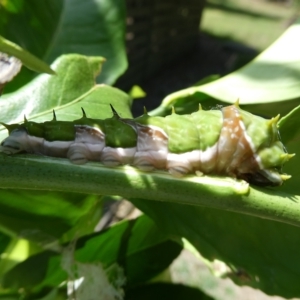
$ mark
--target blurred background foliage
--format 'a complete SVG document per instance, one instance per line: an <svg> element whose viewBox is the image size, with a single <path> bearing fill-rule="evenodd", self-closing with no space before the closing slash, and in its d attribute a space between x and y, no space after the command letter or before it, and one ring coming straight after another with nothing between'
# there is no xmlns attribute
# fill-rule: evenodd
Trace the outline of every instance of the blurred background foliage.
<svg viewBox="0 0 300 300"><path fill-rule="evenodd" d="M261 0L206 0L206 4L202 14L199 30L199 34L196 45L188 55L183 55L173 63L169 64L149 80L138 82L146 94L144 98L134 102L133 107L133 112L135 116L140 115L144 105L150 110L155 108L159 105L161 100L174 91L182 89L197 84L199 80L215 74L219 76L223 76L232 72L240 68L252 60L275 41L292 24L300 17L300 5L299 1Z"/></svg>
<svg viewBox="0 0 300 300"><path fill-rule="evenodd" d="M186 10L184 2L178 1L178 7L172 11L170 3L158 6L161 14L157 17L150 13L151 1L129 1L115 0L111 1L11 0L0 0L0 34L18 44L50 64L61 54L77 52L85 55L104 56L107 60L97 82L111 84L131 92L134 97L142 99L134 102L133 115L140 115L145 104L149 110L158 106L163 98L173 92L193 85L212 74L225 75L237 69L250 61L277 39L299 16L299 1L235 0L207 0L206 4L200 1L191 1L192 8ZM57 266L56 252L42 252L44 242L53 250L61 247L57 239L64 242L76 237L80 239L76 250L88 261L92 252L102 262L111 259L110 249L124 250L124 241L131 244L120 258L119 253L114 253L114 260L124 265L132 285L125 299L145 299L146 295L165 295L165 290L175 299L182 299L183 295L191 295L189 299L209 299L198 288L215 299L270 299L265 294L247 287L241 288L228 279L217 278L208 271L205 259L196 257L184 249L179 257L182 247L181 243L172 241L147 217L135 218L139 213L130 203L109 197L102 199L98 197L48 194L41 197L37 193L29 201L25 192L4 196L10 203L1 210L2 220L18 230L25 240L1 227L0 240L0 275L12 270L0 290L0 299L21 299L25 294L28 299L64 299L59 290L43 291L36 294L34 289L30 290L40 278L28 278L26 287L30 292L19 290L12 292L3 286L15 287L24 279L23 272L28 268L26 264L17 269L11 268L31 256L37 268L41 263ZM6 87L5 94L14 91L33 79L37 75L23 67L22 73ZM171 276L176 286L154 284L147 288L134 287L142 280L146 281L159 274L156 280L170 281ZM14 223L14 208L20 206L17 201L30 203L35 198L43 204L32 209L27 204L18 212L19 222ZM23 227L35 222L47 229L43 233L34 230L22 232ZM120 220L126 219L110 231L106 229L99 234L92 234L95 226L99 231ZM224 265L217 261L213 271L221 274ZM170 29L168 24L177 19L180 25ZM236 275L247 281L247 275L240 270ZM159 32L149 37L149 25ZM192 34L188 39L185 34L193 22ZM144 27L134 25L131 13ZM56 274L49 281L64 278L62 274ZM161 272L176 258L168 271ZM98 245L103 245L107 252L97 249ZM170 42L165 36L178 37ZM57 235L56 240L44 234ZM38 241L29 241L33 235ZM127 221L130 214L134 221ZM175 31L182 26L183 32ZM57 204L59 211L54 212ZM98 222L99 214L103 218ZM97 241L97 246L93 245L93 241Z"/></svg>
<svg viewBox="0 0 300 300"><path fill-rule="evenodd" d="M282 34L288 26L294 23L299 15L299 7L296 1L275 1L256 0L252 1L242 0L207 0L206 8L203 14L201 25L201 31L210 35L227 40L236 42L252 48L260 52L264 50Z"/></svg>

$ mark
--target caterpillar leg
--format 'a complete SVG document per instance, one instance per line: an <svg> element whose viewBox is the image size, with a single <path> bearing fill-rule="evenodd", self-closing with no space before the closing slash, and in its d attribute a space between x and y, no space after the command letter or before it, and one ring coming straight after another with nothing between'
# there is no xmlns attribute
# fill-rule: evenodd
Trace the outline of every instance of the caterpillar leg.
<svg viewBox="0 0 300 300"><path fill-rule="evenodd" d="M197 165L199 165L200 155L200 151L196 150L197 151L193 151L185 153L177 154L173 153L169 153L167 159L167 169L172 176L177 177L181 177L187 174L193 173L194 170Z"/></svg>
<svg viewBox="0 0 300 300"><path fill-rule="evenodd" d="M156 169L166 169L166 167L167 151L140 151L136 153L134 158L133 165L142 171L149 172Z"/></svg>
<svg viewBox="0 0 300 300"><path fill-rule="evenodd" d="M1 144L0 152L2 152L6 154L10 155L18 153L22 151L20 143L11 139L5 139Z"/></svg>
<svg viewBox="0 0 300 300"><path fill-rule="evenodd" d="M85 164L88 160L88 150L85 144L81 143L75 143L71 145L69 150L67 154L67 156L72 163L77 164Z"/></svg>
<svg viewBox="0 0 300 300"><path fill-rule="evenodd" d="M25 129L21 128L22 129L17 129L11 132L9 136L1 142L0 151L1 152L11 155L23 152L40 154L44 154L43 152L43 148L45 140L42 138L29 135Z"/></svg>
<svg viewBox="0 0 300 300"><path fill-rule="evenodd" d="M67 154L67 156L73 164L83 164L90 160L91 161L100 161L100 157L101 153L105 146L105 136L102 131L97 128L93 128L89 126L83 125L75 125L75 130L76 134L75 137L75 141L71 145Z"/></svg>
<svg viewBox="0 0 300 300"><path fill-rule="evenodd" d="M102 152L101 155L100 159L101 161L105 166L112 167L120 165L128 164L132 164L133 158L136 151L136 148L119 148L105 147Z"/></svg>

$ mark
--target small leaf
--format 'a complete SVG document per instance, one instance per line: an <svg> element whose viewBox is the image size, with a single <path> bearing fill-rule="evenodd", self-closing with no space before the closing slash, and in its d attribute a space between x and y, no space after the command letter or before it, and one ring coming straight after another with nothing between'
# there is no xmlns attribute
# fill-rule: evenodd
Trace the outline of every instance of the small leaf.
<svg viewBox="0 0 300 300"><path fill-rule="evenodd" d="M295 195L300 195L300 185L299 187L300 175L299 169L300 163L300 154L299 150L300 140L300 106L298 106L287 115L280 120L278 124L279 126L281 137L289 153L297 154L293 158L293 163L287 163L284 167L285 172L292 175L291 181L290 179L282 186L282 190Z"/></svg>
<svg viewBox="0 0 300 300"><path fill-rule="evenodd" d="M42 73L55 74L55 73L47 64L30 53L16 44L8 40L1 36L0 37L0 51L12 56L13 56L21 60L24 65L28 68L34 71Z"/></svg>

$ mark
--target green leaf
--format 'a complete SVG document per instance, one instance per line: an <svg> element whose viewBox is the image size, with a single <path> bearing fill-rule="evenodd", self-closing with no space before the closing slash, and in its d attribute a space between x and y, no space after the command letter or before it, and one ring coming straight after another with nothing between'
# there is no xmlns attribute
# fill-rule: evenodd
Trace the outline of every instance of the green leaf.
<svg viewBox="0 0 300 300"><path fill-rule="evenodd" d="M90 233L98 221L101 202L100 203L97 196L90 196L73 193L61 193L37 191L31 191L31 193L24 191L1 190L0 197L0 229L13 235L31 240L43 245L51 244L65 234L70 238L78 237L86 233ZM90 222L85 222L87 217Z"/></svg>
<svg viewBox="0 0 300 300"><path fill-rule="evenodd" d="M282 118L280 120L278 124L281 135L282 140L284 144L293 142L295 140L299 138L300 134L300 106L298 106L292 110L289 114Z"/></svg>
<svg viewBox="0 0 300 300"><path fill-rule="evenodd" d="M300 240L300 228L270 220L253 217L217 209L151 201L143 199L130 199L136 206L147 214L165 231L176 236L187 238L200 252L206 258L211 261L217 259L225 262L232 270L230 276L237 284L249 285L260 289L269 295L279 295L285 298L300 297L300 288L298 281L300 274L299 248ZM294 202L293 197L287 201ZM228 198L223 200L228 203ZM281 214L286 213L282 209ZM269 203L270 209L273 204Z"/></svg>
<svg viewBox="0 0 300 300"><path fill-rule="evenodd" d="M214 100L207 105L215 105L216 100L228 103L232 103L239 99L241 104L251 106L251 111L261 114L271 116L279 113L284 114L299 104L300 92L299 78L300 72L300 45L297 38L300 34L300 19L295 24L288 29L277 41L266 50L258 56L251 62L240 69L215 81L195 87L191 87L168 95L163 101L159 112L167 110L172 106L185 101L197 102L207 100ZM272 105L263 105L267 103L272 103ZM259 106L253 104L261 104Z"/></svg>
<svg viewBox="0 0 300 300"><path fill-rule="evenodd" d="M65 300L66 298L66 291L63 289L54 289L49 292L49 293L44 296L40 297L33 294L28 300L61 300ZM19 299L18 297L17 299Z"/></svg>
<svg viewBox="0 0 300 300"><path fill-rule="evenodd" d="M45 262L55 255L55 252L49 251L45 251L41 253L30 257L26 260L17 265L5 274L4 275L2 281L2 286L11 290L18 290L18 286L23 286L27 288L31 288L38 284L45 275L46 273L46 267ZM25 272L26 267L28 271L31 270L30 272ZM17 272L14 270L18 270Z"/></svg>
<svg viewBox="0 0 300 300"><path fill-rule="evenodd" d="M299 170L300 166L300 155L299 151L300 135L300 106L298 106L287 115L280 120L278 124L282 139L289 153L297 154L292 159L291 163L287 163L284 169L285 172L292 175L292 178L285 183L281 189L293 195L300 195L300 188L299 184L300 178L300 174ZM291 197L297 201L292 195Z"/></svg>
<svg viewBox="0 0 300 300"><path fill-rule="evenodd" d="M1 232L0 233L0 255L4 252L10 241L10 237L7 235Z"/></svg>
<svg viewBox="0 0 300 300"><path fill-rule="evenodd" d="M97 82L102 82L111 84L126 70L127 64L124 40L125 32L125 2L121 0L85 0L87 1L73 0L69 1L63 0L46 0L42 1L36 0L14 0L1 3L0 34L9 40L21 46L36 56L50 64L60 55L70 53L77 53L92 56L106 56L107 62L102 73ZM32 78L32 74L28 74L28 72L23 72L21 76L7 86L11 90L21 86Z"/></svg>
<svg viewBox="0 0 300 300"><path fill-rule="evenodd" d="M164 270L173 260L181 252L182 246L176 242L169 240L167 235L163 233L155 225L151 219L146 216L142 216L135 220L125 221L114 226L103 232L81 238L77 241L74 256L71 260L82 263L97 264L100 262L106 270L116 263L120 265L124 270L125 275L127 279L127 285L131 286L150 279ZM46 251L29 258L15 267L4 276L4 287L18 289L22 287L29 289L36 287L38 283L40 287L45 286L55 286L67 279L67 275L61 266L63 258L56 253L51 251ZM39 270L34 271L37 264Z"/></svg>
<svg viewBox="0 0 300 300"><path fill-rule="evenodd" d="M45 63L16 44L11 42L4 38L0 35L0 51L20 59L25 66L34 71L42 73L55 74L55 72Z"/></svg>
<svg viewBox="0 0 300 300"><path fill-rule="evenodd" d="M148 300L164 300L168 299L177 300L187 299L192 300L211 300L214 298L209 297L199 290L195 288L182 285L178 284L162 283L155 283L151 284L143 285L133 289L127 291L125 295L125 300L141 300L139 299Z"/></svg>

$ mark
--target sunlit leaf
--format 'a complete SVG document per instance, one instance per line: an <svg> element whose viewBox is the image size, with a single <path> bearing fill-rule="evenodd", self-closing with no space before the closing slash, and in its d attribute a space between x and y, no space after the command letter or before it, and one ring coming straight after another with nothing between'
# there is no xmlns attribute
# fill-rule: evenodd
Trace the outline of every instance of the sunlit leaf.
<svg viewBox="0 0 300 300"><path fill-rule="evenodd" d="M165 110L169 110L172 105L189 105L189 102L209 101L208 106L215 105L215 100L227 103L232 103L239 99L241 104L245 105L254 112L269 116L275 115L279 113L284 114L288 112L297 105L299 105L300 91L299 79L300 73L300 45L297 38L300 34L300 20L290 27L276 42L254 59L254 60L238 70L217 80L201 85L195 87L191 87L168 95L164 100L161 107L155 112L160 113ZM268 103L273 103L267 107Z"/></svg>

